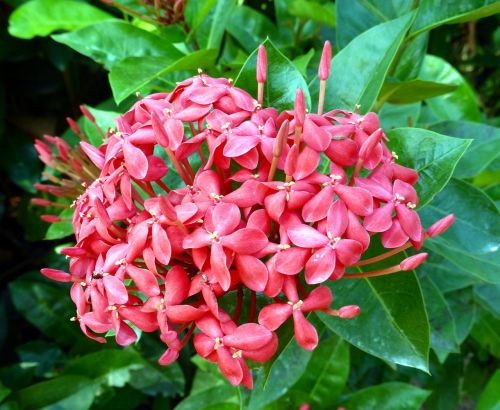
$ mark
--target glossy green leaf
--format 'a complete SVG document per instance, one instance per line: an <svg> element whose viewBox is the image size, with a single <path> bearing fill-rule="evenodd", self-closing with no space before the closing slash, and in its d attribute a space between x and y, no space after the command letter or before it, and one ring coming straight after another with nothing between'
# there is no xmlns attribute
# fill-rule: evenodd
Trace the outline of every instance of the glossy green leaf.
<svg viewBox="0 0 500 410"><path fill-rule="evenodd" d="M24 39L30 39L36 36L46 36L55 31L62 30L73 31L104 20L114 19L113 16L87 3L73 0L32 0L20 6L10 15L9 22L9 32L12 36Z"/></svg>
<svg viewBox="0 0 500 410"><path fill-rule="evenodd" d="M89 121L85 116L83 127L83 131L88 138L90 143L98 148L103 142L106 137L108 128L116 128L115 119L121 114L114 111L108 111L86 106L86 107L94 117L97 125L101 129L102 135L98 130L94 124Z"/></svg>
<svg viewBox="0 0 500 410"><path fill-rule="evenodd" d="M426 309L428 313L431 332L431 347L435 352L440 362L443 363L450 353L459 353L459 347L457 341L456 330L453 315L442 293L430 277L423 274L420 278Z"/></svg>
<svg viewBox="0 0 500 410"><path fill-rule="evenodd" d="M214 65L217 54L217 50L200 50L174 60L171 56L155 57L130 57L123 60L114 65L111 70L109 76L110 83L116 103L122 102L125 98L139 90L156 79L160 78L168 73L175 71L190 70L195 70L199 68L208 68Z"/></svg>
<svg viewBox="0 0 500 410"><path fill-rule="evenodd" d="M469 334L476 320L476 315L477 309L476 304L473 298L473 291L472 287L465 288L445 294L445 298L454 317L457 339L458 344L462 344Z"/></svg>
<svg viewBox="0 0 500 410"><path fill-rule="evenodd" d="M45 236L45 239L50 240L60 239L65 238L74 234L72 222L70 221L63 221L50 224ZM59 215L60 218L68 219L72 219L74 211L73 208L67 208L62 211Z"/></svg>
<svg viewBox="0 0 500 410"><path fill-rule="evenodd" d="M437 237L429 239L424 243L426 247L446 258L455 265L482 280L492 283L500 283L500 250L498 232L500 232L500 223L499 212L496 206L487 195L477 188L463 181L453 178L445 189L435 197L433 201L423 209L420 213L423 224L427 226L439 219L451 213L455 214L455 223L444 233Z"/></svg>
<svg viewBox="0 0 500 410"><path fill-rule="evenodd" d="M395 104L385 103L379 113L379 117L382 128L387 131L393 128L396 128L412 126L417 123L420 115L421 107L422 103L404 104Z"/></svg>
<svg viewBox="0 0 500 410"><path fill-rule="evenodd" d="M196 31L210 12L212 8L217 4L217 0L191 0L187 2L184 12L184 15L187 23L190 29L190 32L189 36L192 36Z"/></svg>
<svg viewBox="0 0 500 410"><path fill-rule="evenodd" d="M404 49L395 67L392 67L392 76L402 81L408 81L417 78L420 72L427 51L429 40L429 33L426 32L419 35L412 39L405 39Z"/></svg>
<svg viewBox="0 0 500 410"><path fill-rule="evenodd" d="M86 410L90 408L97 391L97 385L91 380L85 377L73 375L71 376L61 376L54 379L36 384L19 391L17 395L21 408L25 410L32 410L44 408L67 410Z"/></svg>
<svg viewBox="0 0 500 410"><path fill-rule="evenodd" d="M487 384L479 399L477 406L477 410L500 410L500 370L497 370L490 379Z"/></svg>
<svg viewBox="0 0 500 410"><path fill-rule="evenodd" d="M388 144L391 150L395 152L398 156L398 162L403 165L414 169L419 172L419 180L416 186L416 189L419 195L419 208L422 208L431 201L436 194L441 191L451 177L458 162L472 141L468 140L449 137L426 130L414 128L400 128L391 130L387 134L390 140Z"/></svg>
<svg viewBox="0 0 500 410"><path fill-rule="evenodd" d="M390 382L379 385L366 388L351 394L346 400L339 403L347 409L364 410L382 409L387 410L416 410L420 409L423 403L432 392L421 389L413 385L399 382Z"/></svg>
<svg viewBox="0 0 500 410"><path fill-rule="evenodd" d="M69 375L73 374L88 377L98 383L109 386L122 387L130 380L132 370L141 368L145 361L135 352L130 348L126 350L107 349L88 354L70 362L65 369L64 374Z"/></svg>
<svg viewBox="0 0 500 410"><path fill-rule="evenodd" d="M342 392L346 384L349 373L349 349L346 343L341 339L337 337L331 337L326 340L321 340L318 346L314 351L304 373L297 383L293 386L293 390L299 390L305 393L310 398L313 408L331 408Z"/></svg>
<svg viewBox="0 0 500 410"><path fill-rule="evenodd" d="M424 60L419 77L423 80L433 81L458 86L455 91L446 95L429 99L425 101L438 121L451 120L461 120L480 121L480 112L478 106L478 100L473 89L471 87L456 69L443 59L432 55L427 55Z"/></svg>
<svg viewBox="0 0 500 410"><path fill-rule="evenodd" d="M235 38L244 50L250 53L254 50L269 37L274 40L279 38L278 30L275 25L266 15L259 12L252 8L243 5L233 8L232 12L226 28L229 34Z"/></svg>
<svg viewBox="0 0 500 410"><path fill-rule="evenodd" d="M336 27L336 20L335 5L331 3L322 4L318 2L305 0L293 0L290 4L288 11L290 15L298 17L305 20L310 20L333 27Z"/></svg>
<svg viewBox="0 0 500 410"><path fill-rule="evenodd" d="M5 386L0 381L0 403L10 394L11 390Z"/></svg>
<svg viewBox="0 0 500 410"><path fill-rule="evenodd" d="M34 326L47 336L65 344L74 344L76 340L83 338L79 327L68 319L74 315L75 308L69 297L69 288L46 282L40 273L28 274L17 279L9 284L10 293L14 304L17 310Z"/></svg>
<svg viewBox="0 0 500 410"><path fill-rule="evenodd" d="M232 10L236 7L236 0L218 0L203 20L194 33L197 43L200 48L213 49L219 49L225 32L226 26L230 18ZM187 39L191 39L192 34L190 33Z"/></svg>
<svg viewBox="0 0 500 410"><path fill-rule="evenodd" d="M473 139L472 144L460 161L453 175L459 178L470 178L476 176L487 168L494 160L500 156L500 129L483 124L464 121L445 121L431 125L430 129L439 133L459 138L469 139Z"/></svg>
<svg viewBox="0 0 500 410"><path fill-rule="evenodd" d="M307 85L303 77L291 61L280 52L270 40L266 40L263 44L265 45L267 51L268 69L267 82L265 83L264 100L264 106L268 107L272 106L278 110L285 110L293 108L296 93L299 88L302 88L307 105L310 106L310 98ZM257 95L256 69L257 51L256 49L249 57L242 68L235 82L235 85L248 91L252 95Z"/></svg>
<svg viewBox="0 0 500 410"><path fill-rule="evenodd" d="M485 311L481 311L476 322L476 323L471 332L471 336L485 349L491 354L497 358L500 358L500 320Z"/></svg>
<svg viewBox="0 0 500 410"><path fill-rule="evenodd" d="M227 384L210 388L191 394L182 400L173 410L200 410L217 409L234 410L239 409L239 402L238 390L228 383Z"/></svg>
<svg viewBox="0 0 500 410"><path fill-rule="evenodd" d="M471 21L492 15L500 12L500 3L495 0L478 0L456 1L422 0L419 4L417 15L412 28L412 36L421 32L432 29L443 24L448 24Z"/></svg>
<svg viewBox="0 0 500 410"><path fill-rule="evenodd" d="M298 345L295 338L291 338L284 348L274 360L270 368L265 370L261 368L257 370L254 384L254 388L251 393L249 402L243 408L250 410L257 410L283 396L297 381L301 377L305 370L311 357L311 352L307 351Z"/></svg>
<svg viewBox="0 0 500 410"><path fill-rule="evenodd" d="M391 275L387 277L352 279L344 279L327 284L333 291L335 306L358 304L362 311L356 318L348 320L338 318L319 312L319 316L329 329L360 349L389 362L428 371L429 326L421 291L417 278L413 272L405 272Z"/></svg>
<svg viewBox="0 0 500 410"><path fill-rule="evenodd" d="M483 307L485 309L489 311L493 315L500 319L500 285L488 284L482 283L484 284L477 284L474 288L475 297Z"/></svg>
<svg viewBox="0 0 500 410"><path fill-rule="evenodd" d="M306 77L307 75L307 67L315 53L314 49L310 49L306 54L301 55L297 57L292 61L293 63L303 76Z"/></svg>
<svg viewBox="0 0 500 410"><path fill-rule="evenodd" d="M330 105L334 104L335 108L354 110L356 104L360 105L360 111L364 113L370 111L376 100L391 65L411 23L413 15L409 14L402 17L378 25L359 35L337 54L333 58L331 64L331 74L327 82L325 102L327 102L326 110L330 109ZM310 85L313 100L313 104L317 104L319 89L319 82L317 78Z"/></svg>
<svg viewBox="0 0 500 410"><path fill-rule="evenodd" d="M82 29L69 33L61 34L52 36L53 39L70 47L82 54L105 66L108 70L116 63L128 57L160 56L172 62L182 57L182 54L172 45L164 39L152 33L141 29L123 21L107 21L82 28Z"/></svg>
<svg viewBox="0 0 500 410"><path fill-rule="evenodd" d="M386 101L395 104L408 104L424 100L425 99L441 95L454 91L458 87L455 85L445 84L417 79L404 82L398 82L391 80L385 82L380 93L379 99L384 102Z"/></svg>
<svg viewBox="0 0 500 410"><path fill-rule="evenodd" d="M373 10L366 2L355 0L338 0L335 2L336 6L336 13L338 21L337 23L336 34L337 43L338 47L342 49L346 46L357 36L371 28L387 20L377 9Z"/></svg>

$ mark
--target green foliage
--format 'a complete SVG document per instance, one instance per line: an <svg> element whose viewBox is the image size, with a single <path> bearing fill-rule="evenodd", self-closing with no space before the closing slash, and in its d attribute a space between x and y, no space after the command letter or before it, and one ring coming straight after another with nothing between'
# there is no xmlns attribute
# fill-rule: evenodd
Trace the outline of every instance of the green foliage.
<svg viewBox="0 0 500 410"><path fill-rule="evenodd" d="M43 88L34 98L36 115L43 116L46 107L58 107L57 117L68 115L81 102L107 100L96 108L88 107L104 134L118 113L130 106L132 94L171 91L177 82L203 68L211 75L235 78L235 85L256 96L256 48L264 42L270 63L263 104L282 110L292 108L297 88L303 88L309 112L315 112L319 89L317 71L323 40L331 41L334 51L326 92L326 110L334 107L378 113L399 163L419 170L419 209L424 227L452 212L456 218L454 225L440 237L426 239L423 251L430 253L427 262L415 271L375 278L345 279L328 283L334 294L333 308L358 303L363 313L348 321L322 313L307 317L319 329L320 345L312 353L301 349L293 338L293 326L281 328L279 353L264 366L252 362L255 390L232 387L213 364L185 351L178 362L165 368L156 362L166 347L146 332L136 346L125 348L98 345L82 336L77 322L68 320L75 314L66 285L57 285L34 273L20 275L24 271L41 268L45 261L22 261L1 273L8 285L0 304L0 346L4 352L6 343L17 344L0 362L0 409L127 409L142 408L188 410L240 409L265 410L296 409L306 402L314 409L430 409L468 408L499 410L500 364L500 138L498 105L488 106L489 101L498 101L498 15L500 2L491 0L444 1L366 0L282 0L259 2L187 0L183 21L170 25L134 0L114 0L117 9L86 0L9 0L9 28L1 36L0 58L8 63L48 61L50 69L32 69L14 82L19 85L40 75ZM35 222L38 216L28 203L41 169L32 146L32 118L11 111L19 104L4 97L13 82L8 76L0 85L0 132L6 193L1 195L0 215L16 222L2 229L3 238L11 237L30 250L24 241L43 237L45 229ZM52 223L44 238L61 240L72 234L71 222ZM77 120L93 145L98 146L104 137L87 118ZM54 258L47 243L32 253ZM182 183L171 173L165 182L174 188ZM374 266L385 267L399 262L398 255ZM378 237L373 236L371 250L376 256ZM60 213L62 219L72 218L71 208ZM50 263L67 269L63 258ZM69 131L62 136L73 145ZM110 88L103 84L107 71Z"/></svg>

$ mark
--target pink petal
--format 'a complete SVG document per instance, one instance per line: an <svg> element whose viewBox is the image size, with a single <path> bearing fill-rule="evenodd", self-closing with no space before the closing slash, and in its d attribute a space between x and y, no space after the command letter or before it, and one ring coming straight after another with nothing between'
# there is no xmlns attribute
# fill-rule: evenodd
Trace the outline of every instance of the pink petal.
<svg viewBox="0 0 500 410"><path fill-rule="evenodd" d="M143 251L149 234L149 226L145 223L139 223L132 228L129 232L128 237L128 244L129 244L127 256L127 261L130 262L134 261Z"/></svg>
<svg viewBox="0 0 500 410"><path fill-rule="evenodd" d="M279 221L280 218L284 211L286 203L286 192L283 190L267 196L264 202L266 210L271 218L275 221Z"/></svg>
<svg viewBox="0 0 500 410"><path fill-rule="evenodd" d="M293 310L293 315L295 334L296 339L298 344L303 348L310 351L316 347L318 343L318 337L317 332L313 325L305 318L301 310Z"/></svg>
<svg viewBox="0 0 500 410"><path fill-rule="evenodd" d="M373 209L373 200L372 196L369 191L365 189L356 187L352 187L344 185L335 185L335 191L341 200L342 199L349 209L356 214L362 216L368 215L372 213Z"/></svg>
<svg viewBox="0 0 500 410"><path fill-rule="evenodd" d="M313 222L321 220L325 218L332 203L333 197L334 192L332 187L329 185L325 187L318 193L309 201L305 204L302 211L302 215L305 222Z"/></svg>
<svg viewBox="0 0 500 410"><path fill-rule="evenodd" d="M165 284L165 291L164 300L166 305L175 305L179 304L185 300L188 296L189 289L190 285L190 281L186 271L182 267L178 266L174 266L166 275Z"/></svg>
<svg viewBox="0 0 500 410"><path fill-rule="evenodd" d="M287 229L287 233L291 241L296 245L305 248L318 248L326 245L329 241L327 237L315 229L308 225L302 224L298 224L292 226Z"/></svg>
<svg viewBox="0 0 500 410"><path fill-rule="evenodd" d="M277 303L275 304L268 305L262 308L259 314L258 320L259 324L263 325L268 329L272 331L277 329L291 316L292 312L292 306L288 304L284 303Z"/></svg>
<svg viewBox="0 0 500 410"><path fill-rule="evenodd" d="M334 237L341 237L347 229L348 223L348 214L347 209L343 201L337 199L330 207L328 211L327 218L327 231Z"/></svg>
<svg viewBox="0 0 500 410"><path fill-rule="evenodd" d="M422 237L422 227L419 216L414 210L410 209L404 205L396 205L396 211L397 217L403 229L408 236L414 241L419 242Z"/></svg>
<svg viewBox="0 0 500 410"><path fill-rule="evenodd" d="M247 350L243 352L243 357L258 362L262 363L268 361L276 353L279 343L278 337L272 332L272 337L270 341L260 348L253 350Z"/></svg>
<svg viewBox="0 0 500 410"><path fill-rule="evenodd" d="M237 327L231 334L224 336L223 341L224 345L233 347L239 350L253 350L261 348L272 340L272 332L263 326L255 323L247 323Z"/></svg>
<svg viewBox="0 0 500 410"><path fill-rule="evenodd" d="M403 245L407 242L409 238L407 234L403 230L398 220L395 219L390 229L382 233L381 237L382 245L386 248L395 248L399 247Z"/></svg>
<svg viewBox="0 0 500 410"><path fill-rule="evenodd" d="M347 138L339 140L332 140L329 146L325 152L329 159L342 166L346 167L353 166L357 162L358 158L358 144L350 138Z"/></svg>
<svg viewBox="0 0 500 410"><path fill-rule="evenodd" d="M171 364L177 360L179 356L179 351L174 349L168 348L162 355L158 360L158 364L166 366Z"/></svg>
<svg viewBox="0 0 500 410"><path fill-rule="evenodd" d="M144 152L140 149L136 147L128 141L126 139L123 144L123 151L125 163L127 169L131 176L137 179L143 179L147 175L148 169L148 161L146 156Z"/></svg>
<svg viewBox="0 0 500 410"><path fill-rule="evenodd" d="M250 289L257 292L262 292L265 288L267 284L269 274L265 264L255 257L247 255L236 255L236 266L239 275L243 283Z"/></svg>
<svg viewBox="0 0 500 410"><path fill-rule="evenodd" d="M127 264L126 269L127 273L134 282L138 288L141 292L148 296L156 296L160 294L160 289L156 278L152 272L148 270L139 268L131 264Z"/></svg>
<svg viewBox="0 0 500 410"><path fill-rule="evenodd" d="M206 116L210 111L212 106L210 105L199 105L194 103L190 105L181 111L176 113L175 116L176 119L186 122L192 122L197 121L202 118Z"/></svg>
<svg viewBox="0 0 500 410"><path fill-rule="evenodd" d="M374 210L372 214L365 217L364 220L364 226L368 231L375 232L383 232L387 230L391 227L392 223L392 214L394 210L394 206L393 203L389 203Z"/></svg>
<svg viewBox="0 0 500 410"><path fill-rule="evenodd" d="M103 283L106 291L106 295L108 300L110 304L119 304L117 305L125 304L128 300L128 295L127 290L125 286L121 280L114 276L110 275L103 276Z"/></svg>
<svg viewBox="0 0 500 410"><path fill-rule="evenodd" d="M221 238L221 242L223 246L228 248L239 254L244 254L249 255L257 252L264 248L268 243L268 238L263 232L257 229L249 228L244 228Z"/></svg>
<svg viewBox="0 0 500 410"><path fill-rule="evenodd" d="M118 345L123 346L127 346L133 343L137 340L137 336L133 329L128 325L124 322L123 321L120 325L118 332L116 332L115 338Z"/></svg>
<svg viewBox="0 0 500 410"><path fill-rule="evenodd" d="M418 204L418 197L416 192L414 188L409 184L403 181L397 179L397 180L394 181L393 191L395 196L397 194L396 193L405 198L404 203L411 202L414 204Z"/></svg>
<svg viewBox="0 0 500 410"><path fill-rule="evenodd" d="M230 274L226 264L226 255L222 246L220 243L213 243L211 247L210 261L211 269L217 280L217 281L223 290L226 291L229 289L231 281Z"/></svg>
<svg viewBox="0 0 500 410"><path fill-rule="evenodd" d="M310 119L306 117L304 125L302 136L306 144L310 147L316 151L321 152L325 151L328 147L330 143L331 139L328 133L322 128L318 126Z"/></svg>
<svg viewBox="0 0 500 410"><path fill-rule="evenodd" d="M313 289L307 298L303 302L301 309L304 312L319 310L328 308L332 302L333 298L331 290L325 286L320 286Z"/></svg>
<svg viewBox="0 0 500 410"><path fill-rule="evenodd" d="M336 259L335 251L328 245L317 250L309 259L305 267L305 279L307 284L315 284L322 283L328 279L334 271Z"/></svg>
<svg viewBox="0 0 500 410"><path fill-rule="evenodd" d="M192 91L188 92L187 97L190 100L198 104L206 105L207 104L211 104L218 100L221 97L227 93L227 89L220 87L195 87Z"/></svg>
<svg viewBox="0 0 500 410"><path fill-rule="evenodd" d="M209 235L206 230L202 228L199 228L183 239L183 245L184 249L193 249L202 248L208 246L211 242Z"/></svg>
<svg viewBox="0 0 500 410"><path fill-rule="evenodd" d="M240 364L238 360L233 358L231 352L226 347L222 347L217 350L217 359L218 365L220 369L223 374L234 387L240 384L243 378L243 372Z"/></svg>
<svg viewBox="0 0 500 410"><path fill-rule="evenodd" d="M206 314L206 310L196 308L190 305L176 305L172 306L168 306L166 312L168 317L171 322L175 324L186 323L194 321Z"/></svg>
<svg viewBox="0 0 500 410"><path fill-rule="evenodd" d="M238 226L241 220L241 216L239 208L235 204L229 203L224 203L222 202L215 205L212 215L212 220L215 230L219 236L223 236L228 234L234 231Z"/></svg>
<svg viewBox="0 0 500 410"><path fill-rule="evenodd" d="M213 339L217 337L223 337L223 333L221 328L220 323L215 317L210 314L206 314L206 315L196 321L196 326L205 334L209 336Z"/></svg>
<svg viewBox="0 0 500 410"><path fill-rule="evenodd" d="M70 282L71 280L71 276L70 274L60 270L48 268L44 268L40 270L42 274L50 279L62 282Z"/></svg>
<svg viewBox="0 0 500 410"><path fill-rule="evenodd" d="M137 306L130 307L123 307L119 309L119 313L121 317L128 320L140 329L146 332L153 332L159 328L157 317L156 313L150 313L141 311L141 308Z"/></svg>
<svg viewBox="0 0 500 410"><path fill-rule="evenodd" d="M198 333L194 335L193 342L196 351L200 356L205 358L214 352L214 338L210 337L203 333Z"/></svg>
<svg viewBox="0 0 500 410"><path fill-rule="evenodd" d="M306 263L311 254L309 249L305 248L296 247L292 247L281 251L277 253L275 261L276 270L281 273L287 275L294 275L298 273L303 270Z"/></svg>
<svg viewBox="0 0 500 410"><path fill-rule="evenodd" d="M354 240L350 239L341 239L337 244L335 249L337 256L341 263L345 266L349 266L357 262L360 258L361 254L363 250L362 245L358 242Z"/></svg>
<svg viewBox="0 0 500 410"><path fill-rule="evenodd" d="M156 259L162 264L166 265L170 262L171 254L171 248L169 239L166 232L159 224L155 223L152 228L152 245L154 254Z"/></svg>
<svg viewBox="0 0 500 410"><path fill-rule="evenodd" d="M228 157L232 158L240 156L245 154L253 148L257 146L260 140L258 136L233 136L229 137L223 150L223 154Z"/></svg>
<svg viewBox="0 0 500 410"><path fill-rule="evenodd" d="M318 152L306 146L302 151L299 156L297 169L293 176L295 180L300 180L312 174L317 168L319 164L320 160L320 156Z"/></svg>

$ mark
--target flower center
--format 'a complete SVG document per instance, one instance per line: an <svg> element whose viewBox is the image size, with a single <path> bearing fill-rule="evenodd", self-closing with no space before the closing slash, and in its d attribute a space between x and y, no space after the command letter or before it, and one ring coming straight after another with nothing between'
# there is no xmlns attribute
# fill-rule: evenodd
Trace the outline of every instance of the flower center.
<svg viewBox="0 0 500 410"><path fill-rule="evenodd" d="M301 300L300 300L296 302L288 301L287 303L293 307L291 308L295 311L296 310L300 310L302 305L303 305L303 301Z"/></svg>
<svg viewBox="0 0 500 410"><path fill-rule="evenodd" d="M216 337L215 340L214 346L214 350L218 350L222 345L223 347L223 343L222 338Z"/></svg>

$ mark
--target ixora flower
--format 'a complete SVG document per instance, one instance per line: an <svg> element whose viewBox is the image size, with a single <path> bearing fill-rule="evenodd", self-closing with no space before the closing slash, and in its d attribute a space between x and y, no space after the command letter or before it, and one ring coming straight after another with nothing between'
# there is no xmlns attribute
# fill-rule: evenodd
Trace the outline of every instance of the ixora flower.
<svg viewBox="0 0 500 410"><path fill-rule="evenodd" d="M225 78L212 78L202 73L179 83L171 92L150 95L137 101L128 112L116 119L116 130L109 130L102 146L92 147L73 121L69 124L82 139L81 146L72 150L62 139L46 137L51 146L38 140L36 146L42 160L50 167L57 168L62 176L46 175L56 186L39 185L40 189L57 196L76 196L72 221L77 244L62 251L70 258L69 272L42 268L43 275L55 280L72 283L71 297L77 307L74 318L88 337L105 343L102 334L112 330L119 345L128 345L138 339L132 325L144 332L157 332L166 349L158 361L166 366L176 360L182 347L192 338L198 355L217 364L232 385L254 386L247 361L267 362L276 352L278 344L277 330L288 321L292 322L298 344L309 351L318 345L318 335L307 314L318 310L343 319L352 319L361 312L356 300L347 306L334 306L329 282L345 278L372 277L416 268L428 255L422 252L402 259L399 264L369 272L353 271L359 267L378 262L412 247L419 250L426 238L440 234L453 223L453 216L447 216L424 232L416 209L418 198L414 186L418 179L418 172L396 163L397 156L386 147L387 138L375 113L364 114L334 109L323 114L325 88L330 69L331 47L326 43L319 70L320 90L319 113L307 113L302 90L298 90L294 107L284 113L263 105L264 84L268 79L265 47L259 47L256 74L258 86L257 100ZM390 249L378 256L362 259L373 240ZM224 310L220 306L227 306L230 294L235 295L235 305ZM319 172L320 160L329 161L327 172ZM37 199L40 206L60 203Z"/></svg>

